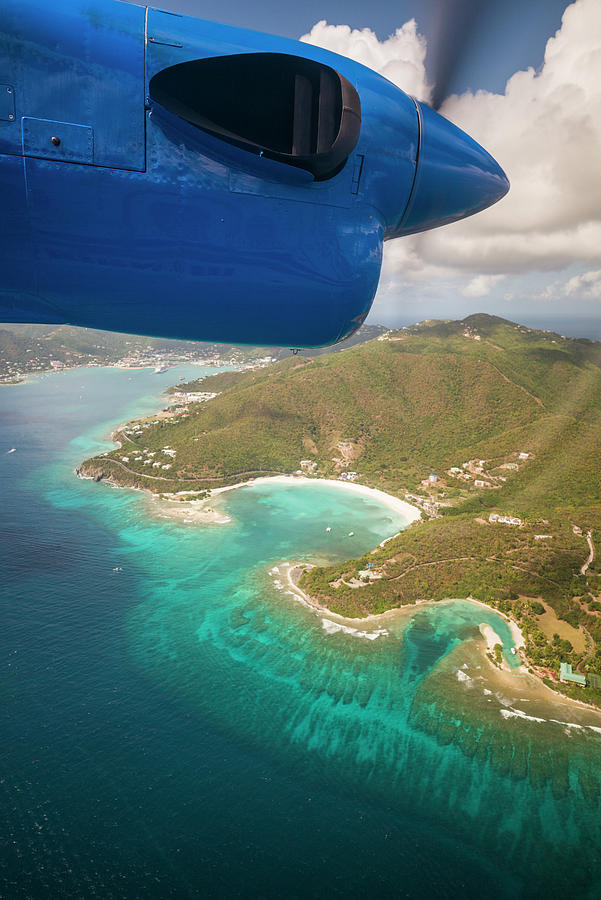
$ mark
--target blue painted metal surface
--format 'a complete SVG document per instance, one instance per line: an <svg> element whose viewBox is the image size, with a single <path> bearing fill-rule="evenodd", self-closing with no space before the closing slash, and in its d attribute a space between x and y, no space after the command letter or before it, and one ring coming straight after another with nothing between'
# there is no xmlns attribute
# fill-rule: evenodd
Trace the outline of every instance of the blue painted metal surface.
<svg viewBox="0 0 601 900"><path fill-rule="evenodd" d="M88 126L28 117L22 117L21 121L22 129L22 148L23 156L44 158L66 162L73 162L93 164L94 160L94 152L93 129Z"/></svg>
<svg viewBox="0 0 601 900"><path fill-rule="evenodd" d="M418 107L420 118L420 141L419 160L412 195L397 233L401 235L425 230L452 222L485 209L505 194L508 184L506 176L496 161L479 144L449 121L424 104L419 102Z"/></svg>
<svg viewBox="0 0 601 900"><path fill-rule="evenodd" d="M464 133L372 71L318 47L110 0L61 0L54 7L40 0L4 0L0 13L0 82L11 87L14 119L1 116L9 103L0 104L0 321L62 322L143 334L299 347L328 344L343 339L360 325L369 311L379 278L383 241L459 219L491 204L507 191L507 179L492 158ZM251 153L203 131L149 99L149 80L164 68L192 60L243 53L282 53L306 58L335 69L355 87L361 100L360 138L340 172L327 180L316 182L308 172Z"/></svg>
<svg viewBox="0 0 601 900"><path fill-rule="evenodd" d="M11 122L15 117L14 87L12 85L4 84L0 84L0 120Z"/></svg>

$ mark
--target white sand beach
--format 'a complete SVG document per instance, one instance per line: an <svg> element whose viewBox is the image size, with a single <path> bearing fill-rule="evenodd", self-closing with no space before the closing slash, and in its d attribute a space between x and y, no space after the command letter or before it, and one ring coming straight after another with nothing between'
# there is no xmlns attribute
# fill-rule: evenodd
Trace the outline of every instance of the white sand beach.
<svg viewBox="0 0 601 900"><path fill-rule="evenodd" d="M232 522L231 518L223 512L208 505L209 500L184 500L168 497L159 499L153 496L150 502L154 514L162 517L176 519L186 524L223 525Z"/></svg>
<svg viewBox="0 0 601 900"><path fill-rule="evenodd" d="M213 508L211 500L224 493L244 487L251 487L263 484L277 484L298 487L321 485L328 485L373 499L400 515L409 524L420 519L420 510L408 503L381 490L368 487L364 485L331 479L322 479L291 475L260 477L231 485L212 489L208 498L201 500L186 500L186 495L196 492L184 491L165 495L159 500L157 495L152 495L159 514L187 522L199 524L228 524L232 519L221 511Z"/></svg>
<svg viewBox="0 0 601 900"><path fill-rule="evenodd" d="M480 622L479 627L480 632L487 642L487 647L488 651L493 652L494 648L497 644L503 645L503 642L499 636L490 625Z"/></svg>
<svg viewBox="0 0 601 900"><path fill-rule="evenodd" d="M420 510L416 507L379 489L369 487L358 483L332 479L310 478L305 476L289 475L259 477L229 486L214 489L210 492L212 497L225 492L247 486L253 486L270 483L275 484L285 484L297 486L321 484L319 485L327 485L359 494L376 500L401 515L410 523L419 520L421 516Z"/></svg>

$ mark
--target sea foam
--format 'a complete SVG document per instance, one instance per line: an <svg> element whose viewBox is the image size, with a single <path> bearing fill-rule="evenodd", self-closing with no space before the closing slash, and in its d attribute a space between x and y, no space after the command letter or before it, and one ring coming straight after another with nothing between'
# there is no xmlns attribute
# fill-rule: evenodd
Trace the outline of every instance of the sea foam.
<svg viewBox="0 0 601 900"><path fill-rule="evenodd" d="M373 640L381 636L390 634L386 629L380 629L373 631L361 631L355 628L331 621L322 617L322 628L329 634L333 634L341 631L355 637L364 638L369 640Z"/></svg>

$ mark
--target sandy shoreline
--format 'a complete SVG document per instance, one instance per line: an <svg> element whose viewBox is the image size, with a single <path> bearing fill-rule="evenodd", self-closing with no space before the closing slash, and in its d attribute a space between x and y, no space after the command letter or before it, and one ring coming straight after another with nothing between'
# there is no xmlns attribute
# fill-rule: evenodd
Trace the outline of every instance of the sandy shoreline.
<svg viewBox="0 0 601 900"><path fill-rule="evenodd" d="M161 497L151 491L143 489L152 499L157 507L151 511L161 516L173 518L191 524L226 524L232 521L230 516L210 506L212 500L225 493L244 487L252 487L264 484L290 485L296 487L319 484L324 484L367 497L375 500L403 517L408 525L421 518L420 510L405 501L378 489L368 487L364 485L329 479L314 478L292 475L280 475L278 476L263 476L227 486L212 489L209 496L202 500L184 500L187 493L199 493L183 491L170 494L165 494Z"/></svg>
<svg viewBox="0 0 601 900"><path fill-rule="evenodd" d="M294 595L296 600L322 618L322 626L327 633L343 631L355 636L373 639L390 633L386 627L396 620L409 619L425 606L432 606L461 601L476 604L505 619L510 627L517 652L525 645L524 637L518 625L506 614L470 596L463 598L446 598L440 601L422 600L397 608L359 618L353 618L342 616L319 604L298 586L296 579L302 570L311 564L285 562L270 571L277 571L285 581L287 593ZM487 658L487 653L493 653L495 644L504 645L500 637L489 624L483 623L478 626L486 642L486 651L480 650L490 668L492 677L507 693L530 694L529 699L559 706L566 705L583 713L590 713L601 718L601 712L595 705L576 700L548 687L536 673L529 671L524 663L515 669L510 669L505 662L500 669Z"/></svg>
<svg viewBox="0 0 601 900"><path fill-rule="evenodd" d="M401 619L414 614L424 606L433 606L448 602L453 602L471 598L451 598L441 601L419 600L415 603L389 609L381 613L374 613L358 618L351 618L334 612L327 607L321 605L299 587L296 580L301 574L300 570L311 567L311 563L291 563L285 562L276 567L284 576L286 580L286 585L295 596L298 601L310 609L346 625L355 627L359 624L372 623L377 626L384 625L392 619ZM487 607L496 613L497 611Z"/></svg>
<svg viewBox="0 0 601 900"><path fill-rule="evenodd" d="M479 629L482 635L485 639L487 643L487 650L494 653L494 649L497 644L504 645L500 637L491 626L485 623L479 624Z"/></svg>
<svg viewBox="0 0 601 900"><path fill-rule="evenodd" d="M298 487L307 485L324 484L376 500L380 503L404 518L408 526L421 519L421 511L405 501L381 490L356 483L331 479L313 478L295 475L278 475L274 476L263 476L223 487L211 489L209 496L201 500L184 500L187 494L198 494L198 491L186 491L158 494L149 488L136 487L129 485L120 485L105 477L104 482L114 487L140 491L148 496L153 506L150 511L159 517L172 518L190 524L227 524L231 522L231 517L221 511L211 508L211 500L227 492L242 488L271 483ZM113 436L121 426L112 429L110 437L113 442L119 444ZM78 473L78 477L85 479L93 477ZM385 540L390 540L395 534Z"/></svg>
<svg viewBox="0 0 601 900"><path fill-rule="evenodd" d="M307 485L324 484L377 500L381 503L404 517L409 524L421 518L421 511L416 507L379 489L373 488L358 483L331 479L313 478L297 475L279 475L275 476L263 476L228 486L212 489L211 497L246 486L253 486L270 483L275 484L285 484L298 486Z"/></svg>

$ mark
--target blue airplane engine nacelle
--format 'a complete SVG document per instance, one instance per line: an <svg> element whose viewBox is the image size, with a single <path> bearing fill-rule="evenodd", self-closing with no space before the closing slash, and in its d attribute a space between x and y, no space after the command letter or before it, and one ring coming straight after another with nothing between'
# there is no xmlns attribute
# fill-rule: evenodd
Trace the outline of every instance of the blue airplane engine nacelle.
<svg viewBox="0 0 601 900"><path fill-rule="evenodd" d="M370 70L350 60L306 44L111 0L3 0L0 12L0 321L73 324L157 336L298 347L333 344L354 332L368 314L379 280L383 241L455 221L491 205L508 191L508 181L499 166L480 146L451 123Z"/></svg>

